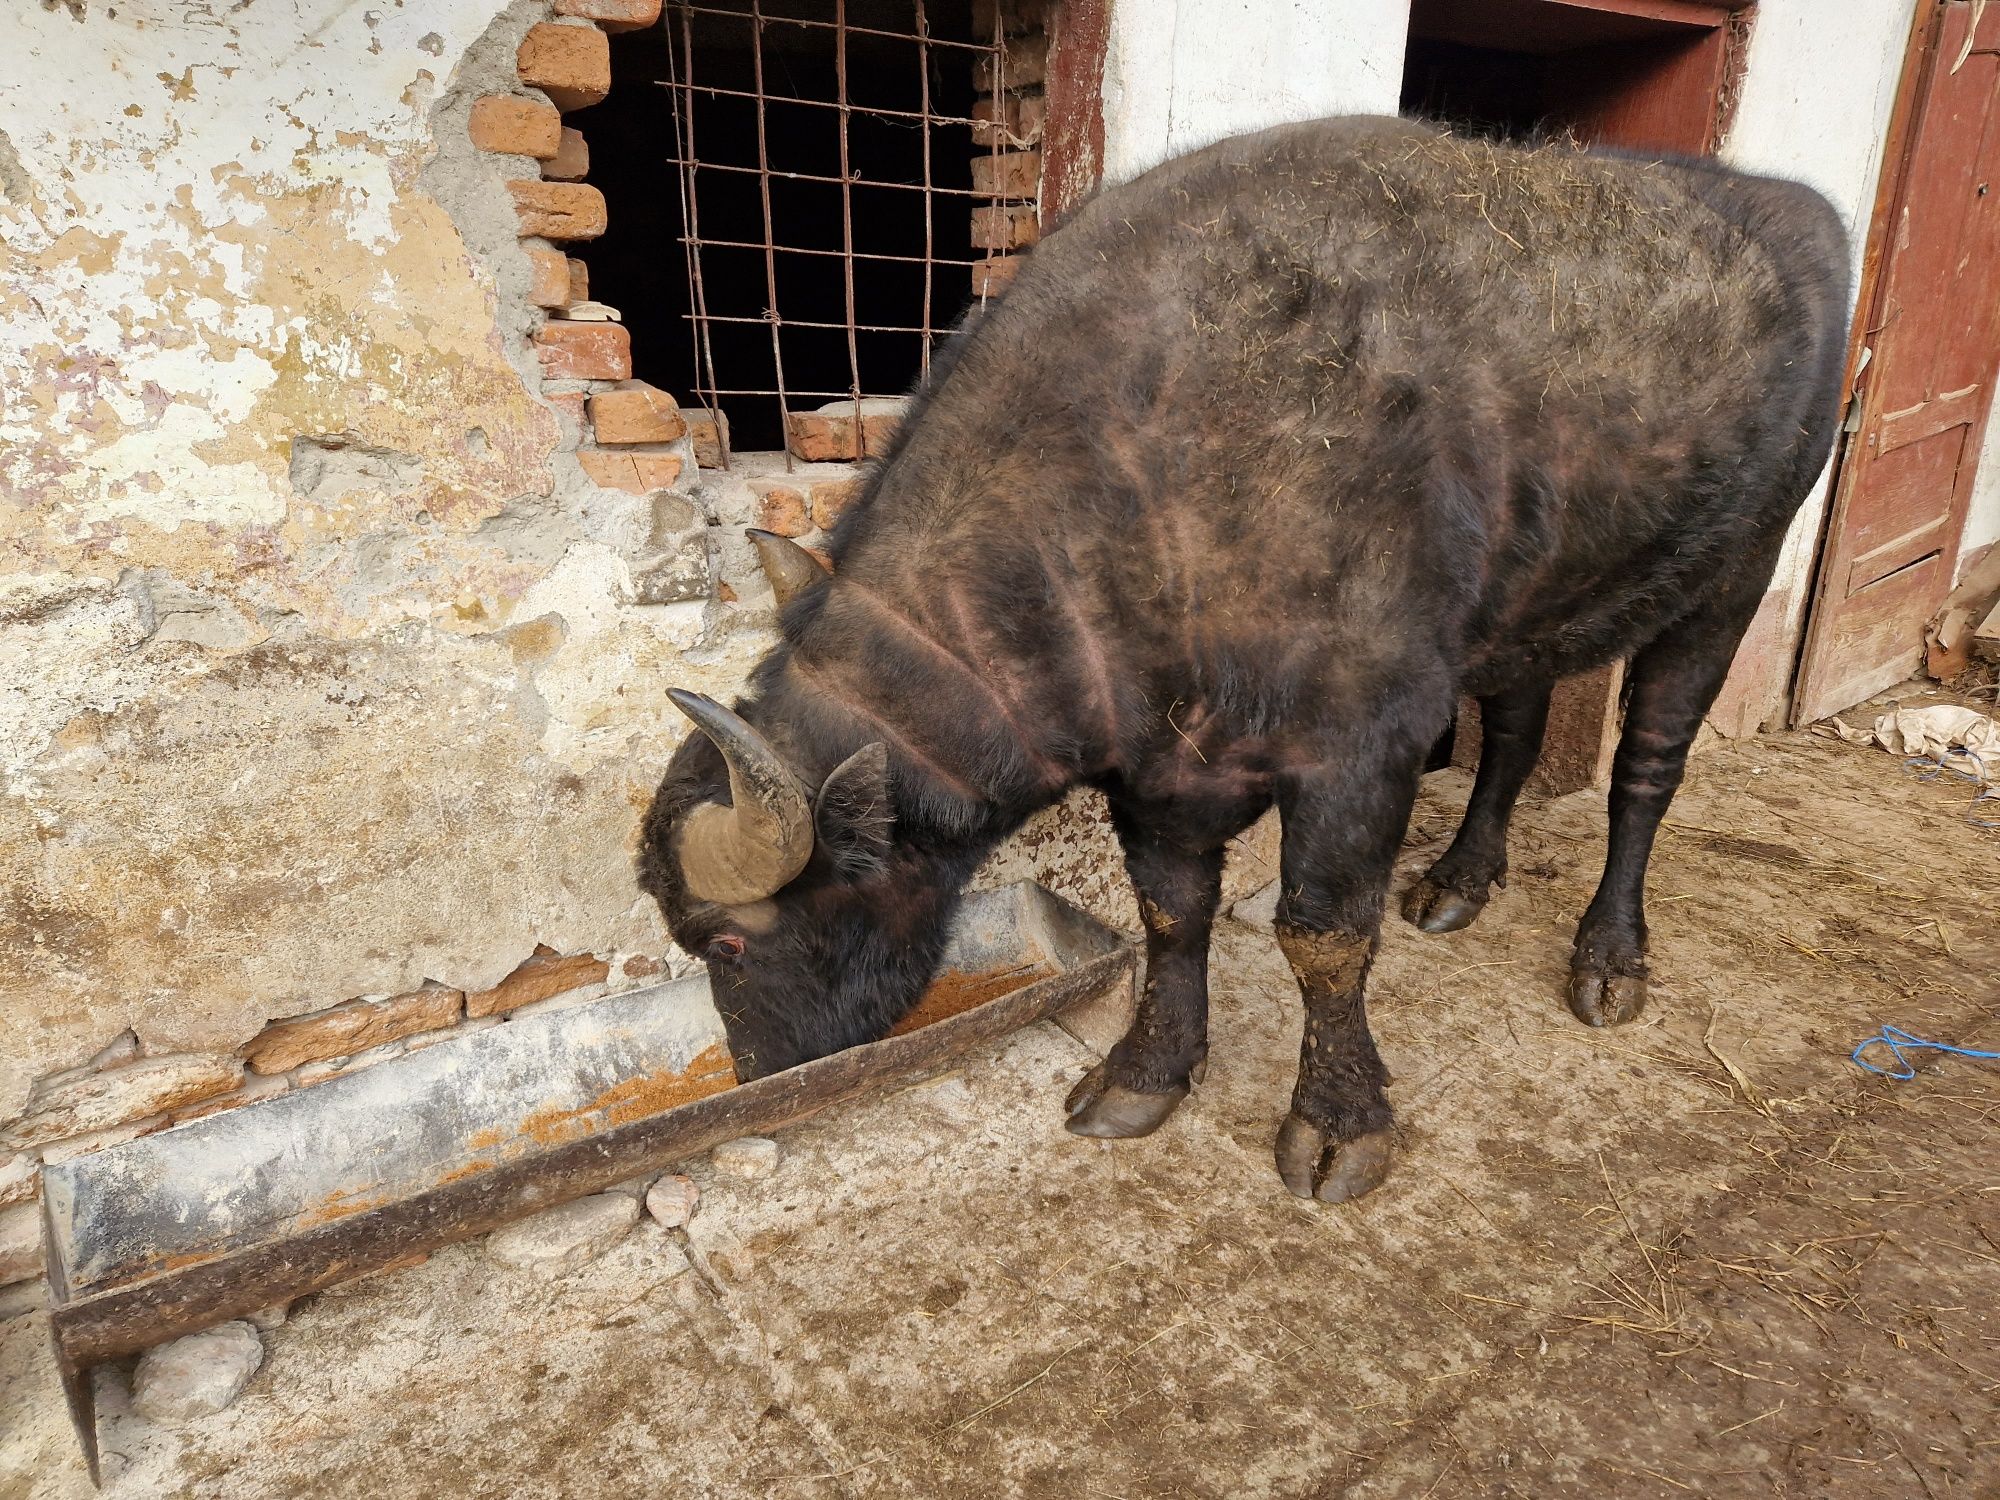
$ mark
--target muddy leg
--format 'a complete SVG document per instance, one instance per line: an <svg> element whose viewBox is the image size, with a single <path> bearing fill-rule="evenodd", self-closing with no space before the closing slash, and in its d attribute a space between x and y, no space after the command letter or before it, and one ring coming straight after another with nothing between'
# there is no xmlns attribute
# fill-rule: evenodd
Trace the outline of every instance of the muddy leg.
<svg viewBox="0 0 2000 1500"><path fill-rule="evenodd" d="M1132 1027L1104 1060L1078 1083L1067 1101L1069 1131L1092 1137L1138 1137L1155 1131L1189 1093L1204 1064L1207 1050L1207 962L1211 928L1220 893L1223 848L1189 849L1173 842L1162 821L1113 799L1113 818L1138 898L1147 940L1146 982Z"/></svg>
<svg viewBox="0 0 2000 1500"><path fill-rule="evenodd" d="M1597 892L1578 925L1568 995L1569 1007L1578 1018L1593 1026L1617 1025L1638 1016L1647 1001L1645 876L1657 829L1681 781L1689 748L1724 680L1738 644L1760 598L1765 572L1750 571L1756 588L1739 587L1740 597L1717 602L1663 634L1634 657L1628 672L1629 694L1609 792L1609 839L1606 865Z"/></svg>
<svg viewBox="0 0 2000 1500"><path fill-rule="evenodd" d="M1383 759L1343 752L1280 792L1283 828L1282 893L1275 931L1300 987L1305 1010L1299 1073L1289 1114L1276 1139L1278 1173L1295 1195L1333 1203L1360 1196L1378 1185L1387 1174L1391 1155L1391 1111L1385 1093L1387 1075L1367 1024L1364 991L1393 860L1414 799L1424 748L1414 740Z"/></svg>
<svg viewBox="0 0 2000 1500"><path fill-rule="evenodd" d="M1405 894L1402 910L1406 919L1428 933L1455 931L1472 924L1487 903L1492 885L1506 887L1506 831L1518 796L1539 755L1549 707L1550 684L1537 684L1479 698L1482 743L1476 781L1463 819L1450 847Z"/></svg>

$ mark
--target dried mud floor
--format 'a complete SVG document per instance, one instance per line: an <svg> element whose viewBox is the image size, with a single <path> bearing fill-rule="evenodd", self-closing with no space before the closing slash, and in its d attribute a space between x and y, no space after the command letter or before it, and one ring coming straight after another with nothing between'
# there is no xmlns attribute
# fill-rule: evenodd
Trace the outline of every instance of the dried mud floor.
<svg viewBox="0 0 2000 1500"><path fill-rule="evenodd" d="M2000 832L1973 826L1963 784L1921 780L1890 754L1787 735L1713 747L1698 758L1653 863L1653 1005L1630 1027L1594 1033L1560 1003L1570 935L1602 860L1602 799L1586 795L1522 808L1508 885L1470 931L1432 938L1392 920L1372 988L1375 1029L1395 1078L1401 1156L1387 1185L1359 1206L1310 1208L1283 1194L1268 1154L1296 1057L1299 1005L1268 934L1227 923L1218 939L1208 1080L1160 1133L1139 1143L1083 1142L1060 1130L1060 1103L1089 1054L1052 1026L1031 1027L957 1072L790 1129L775 1176L740 1184L693 1165L707 1197L688 1232L642 1229L582 1272L552 1282L496 1268L473 1244L309 1300L267 1339L266 1363L231 1411L172 1430L129 1414L120 1373L102 1376L109 1497L962 1496L966 1497L1599 1496L1993 1497L2000 1483L2000 1064L1942 1058L1902 1084L1860 1073L1847 1052L1881 1024L2000 1049ZM86 1496L36 1315L0 1324L0 1498ZM1411 878L1448 838L1467 779L1430 777L1400 879Z"/></svg>

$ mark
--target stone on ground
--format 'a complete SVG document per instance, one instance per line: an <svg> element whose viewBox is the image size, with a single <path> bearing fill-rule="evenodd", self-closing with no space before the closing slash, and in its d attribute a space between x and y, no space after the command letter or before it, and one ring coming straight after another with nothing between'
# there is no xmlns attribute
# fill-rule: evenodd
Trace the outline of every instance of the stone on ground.
<svg viewBox="0 0 2000 1500"><path fill-rule="evenodd" d="M561 1275L581 1267L618 1243L638 1220L640 1209L636 1199L614 1192L588 1197L560 1206L494 1232L487 1240L488 1256L509 1268Z"/></svg>
<svg viewBox="0 0 2000 1500"><path fill-rule="evenodd" d="M155 1421L176 1422L220 1412L232 1403L261 1365L264 1352L257 1331L246 1321L231 1321L153 1348L140 1359L133 1381L133 1403L138 1412Z"/></svg>
<svg viewBox="0 0 2000 1500"><path fill-rule="evenodd" d="M244 1319L260 1332L268 1332L284 1324L288 1317L289 1303L280 1300L245 1314Z"/></svg>
<svg viewBox="0 0 2000 1500"><path fill-rule="evenodd" d="M779 1156L778 1144L770 1138L751 1136L725 1142L713 1148L710 1158L716 1169L728 1175L747 1180L762 1179L775 1170Z"/></svg>
<svg viewBox="0 0 2000 1500"><path fill-rule="evenodd" d="M645 1206L651 1217L664 1227L673 1228L685 1226L695 1214L699 1201L699 1190L688 1176L671 1174L661 1177L645 1194Z"/></svg>

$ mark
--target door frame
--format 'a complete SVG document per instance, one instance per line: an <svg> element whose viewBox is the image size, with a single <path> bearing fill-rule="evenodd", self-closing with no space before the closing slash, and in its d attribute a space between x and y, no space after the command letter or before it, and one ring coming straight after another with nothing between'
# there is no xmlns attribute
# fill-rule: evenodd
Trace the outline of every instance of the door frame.
<svg viewBox="0 0 2000 1500"><path fill-rule="evenodd" d="M1928 98L1930 68L1943 39L1948 0L1915 0L1873 198L1842 381L1842 420L1830 466L1826 501L1815 541L1812 567L1805 589L1807 608L1790 673L1787 720L1796 729L1807 722L1800 688L1809 658L1832 627L1829 562L1834 541L1847 514L1856 469L1850 462L1854 439L1860 434L1858 385L1865 351L1881 329L1888 252L1916 144L1915 131ZM1951 542L1953 569L1963 534L1963 514Z"/></svg>

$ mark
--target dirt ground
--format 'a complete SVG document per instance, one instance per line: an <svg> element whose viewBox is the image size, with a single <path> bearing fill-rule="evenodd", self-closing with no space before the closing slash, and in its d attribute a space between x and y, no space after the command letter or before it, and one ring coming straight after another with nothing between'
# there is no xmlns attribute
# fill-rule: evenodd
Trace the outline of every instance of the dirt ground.
<svg viewBox="0 0 2000 1500"><path fill-rule="evenodd" d="M1561 1005L1568 944L1603 854L1602 798L1586 795L1523 807L1508 886L1471 931L1431 938L1393 920L1371 992L1376 1031L1394 1075L1402 1155L1388 1185L1357 1206L1306 1207L1281 1191L1269 1155L1296 1057L1299 1006L1269 935L1231 923L1218 944L1208 1080L1163 1132L1139 1143L1083 1142L1060 1130L1060 1102L1090 1058L1052 1026L1025 1031L957 1072L791 1129L775 1176L738 1184L693 1165L707 1197L686 1234L646 1224L609 1256L561 1281L501 1270L474 1244L310 1300L268 1338L266 1364L231 1411L172 1430L125 1413L121 1375L102 1379L110 1497L577 1497L618 1494L809 1497L1699 1496L1987 1497L2000 1494L2000 1064L1945 1057L1901 1083L1861 1073L1848 1051L1882 1024L2000 1049L2000 832L1971 824L1965 784L1924 780L1890 754L1792 735L1714 746L1697 760L1652 866L1653 1006L1626 1029L1587 1031ZM0 1498L86 1496L37 1316L0 1325ZM1405 879L1448 838L1466 779L1433 776L1411 833Z"/></svg>

